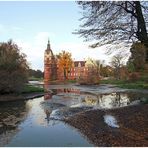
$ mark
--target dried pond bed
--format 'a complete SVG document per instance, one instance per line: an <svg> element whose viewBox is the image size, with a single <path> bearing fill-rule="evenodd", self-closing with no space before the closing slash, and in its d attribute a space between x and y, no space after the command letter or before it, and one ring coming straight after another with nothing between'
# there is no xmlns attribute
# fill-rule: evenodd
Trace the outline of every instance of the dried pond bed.
<svg viewBox="0 0 148 148"><path fill-rule="evenodd" d="M86 136L89 141L97 146L139 146L143 146L147 147L148 145L148 104L144 105L138 105L120 108L119 109L99 110L93 110L84 112L76 115L65 120L65 122L69 124L79 130L82 134ZM109 114L115 116L117 120L120 127L118 128L114 128L109 126L104 122L103 117L103 116L107 114Z"/></svg>

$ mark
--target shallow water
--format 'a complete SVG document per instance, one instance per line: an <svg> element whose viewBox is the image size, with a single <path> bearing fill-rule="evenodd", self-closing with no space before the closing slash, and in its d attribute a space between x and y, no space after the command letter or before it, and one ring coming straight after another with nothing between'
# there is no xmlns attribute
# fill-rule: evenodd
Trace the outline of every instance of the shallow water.
<svg viewBox="0 0 148 148"><path fill-rule="evenodd" d="M45 100L40 103L41 107L48 112L49 116L49 118L55 119L62 120L75 114L85 111L95 109L109 109L122 107L131 105L135 105L141 103L142 100L148 96L148 94L146 93L128 92L123 89L121 89L111 86L107 88L106 93L108 89L108 93L104 94L98 92L104 88L104 90L106 86L99 86L101 87L93 86L88 86L90 87L82 86L74 86L70 88L66 87L60 85L59 87L55 86L51 86L50 92L45 94ZM116 92L111 92L114 90Z"/></svg>
<svg viewBox="0 0 148 148"><path fill-rule="evenodd" d="M118 128L119 128L119 124L118 126L117 121L115 117L111 115L105 115L104 118L105 123L109 126L111 127Z"/></svg>
<svg viewBox="0 0 148 148"><path fill-rule="evenodd" d="M49 93L47 93L42 97L32 100L15 102L3 103L0 104L0 146L36 146L62 146L66 147L69 146L73 146L77 147L82 146L86 147L94 145L89 142L85 136L81 135L81 133L74 128L66 124L63 120L74 115L84 111L95 109L106 109L122 107L129 105L134 105L139 103L148 96L147 93L128 92L125 90L110 86L87 86L61 85L59 86L49 86L50 90ZM104 120L109 126L113 127L117 127L118 125L115 117L109 116L104 116ZM104 94L99 92L107 92Z"/></svg>
<svg viewBox="0 0 148 148"><path fill-rule="evenodd" d="M53 146L51 147L58 146L86 146L94 146L91 144L78 132L75 129L61 121L53 120L48 120L46 111L44 110L40 107L40 102L44 101L44 96L40 98L24 102L25 107L24 109L25 113L23 117L21 118L23 119L19 124L18 123L14 129L7 129L2 135L0 139L3 138L0 145L3 146L9 146L7 147L14 146L28 146L26 147L33 146L31 147L36 146L34 147L41 146ZM20 111L21 107L16 111ZM9 133L14 133L14 136L13 134ZM16 114L15 112L14 115ZM16 118L17 120L17 115Z"/></svg>

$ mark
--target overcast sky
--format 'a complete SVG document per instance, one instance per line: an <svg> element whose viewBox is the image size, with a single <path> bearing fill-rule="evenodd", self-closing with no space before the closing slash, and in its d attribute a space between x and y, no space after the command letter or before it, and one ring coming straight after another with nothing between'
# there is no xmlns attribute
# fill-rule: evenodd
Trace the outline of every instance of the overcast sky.
<svg viewBox="0 0 148 148"><path fill-rule="evenodd" d="M40 1L36 2L26 1L19 2L19 1L14 2L6 1L0 1L0 43L11 39L21 47L21 52L25 53L30 64L31 68L43 70L43 65L44 51L47 46L48 37L50 39L51 47L54 53L56 54L64 50L71 52L74 60L83 60L89 57L96 59L105 60L109 62L110 58L104 54L105 52L104 48L102 47L94 49L91 49L88 47L89 43L83 42L84 38L79 38L79 36L71 33L75 31L74 30L79 28L80 23L79 20L82 16L80 13L81 9L78 6L75 1L46 1L42 2Z"/></svg>

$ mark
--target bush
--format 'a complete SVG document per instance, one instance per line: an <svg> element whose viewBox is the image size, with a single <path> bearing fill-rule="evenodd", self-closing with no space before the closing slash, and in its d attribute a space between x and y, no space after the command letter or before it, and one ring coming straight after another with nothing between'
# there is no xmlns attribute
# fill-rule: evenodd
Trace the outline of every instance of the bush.
<svg viewBox="0 0 148 148"><path fill-rule="evenodd" d="M137 72L132 72L134 73L130 73L129 76L129 81L133 82L139 80L140 78L140 74Z"/></svg>
<svg viewBox="0 0 148 148"><path fill-rule="evenodd" d="M100 77L99 77L97 72L96 69L92 68L88 70L90 71L88 72L86 77L80 77L78 81L80 84L89 85L95 85L100 83Z"/></svg>
<svg viewBox="0 0 148 148"><path fill-rule="evenodd" d="M23 54L21 54L19 49L18 46L11 41L6 42L8 43L1 43L0 46L0 94L11 93L20 93L22 90L24 86L27 81L27 77L28 65L26 60L26 56Z"/></svg>
<svg viewBox="0 0 148 148"><path fill-rule="evenodd" d="M100 83L100 79L99 78L95 78L94 76L94 78L93 77L89 78L85 79L87 78L81 78L78 80L79 84L84 85L95 85Z"/></svg>

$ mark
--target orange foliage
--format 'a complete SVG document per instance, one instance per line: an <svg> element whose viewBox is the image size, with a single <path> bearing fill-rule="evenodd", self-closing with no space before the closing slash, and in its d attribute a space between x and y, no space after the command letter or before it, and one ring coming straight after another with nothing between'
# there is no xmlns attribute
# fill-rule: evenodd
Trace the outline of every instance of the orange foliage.
<svg viewBox="0 0 148 148"><path fill-rule="evenodd" d="M71 53L65 51L61 51L63 52L59 53L59 55L57 55L58 59L58 65L59 73L60 71L63 75L64 79L67 79L68 72L72 66L73 61L72 60Z"/></svg>

